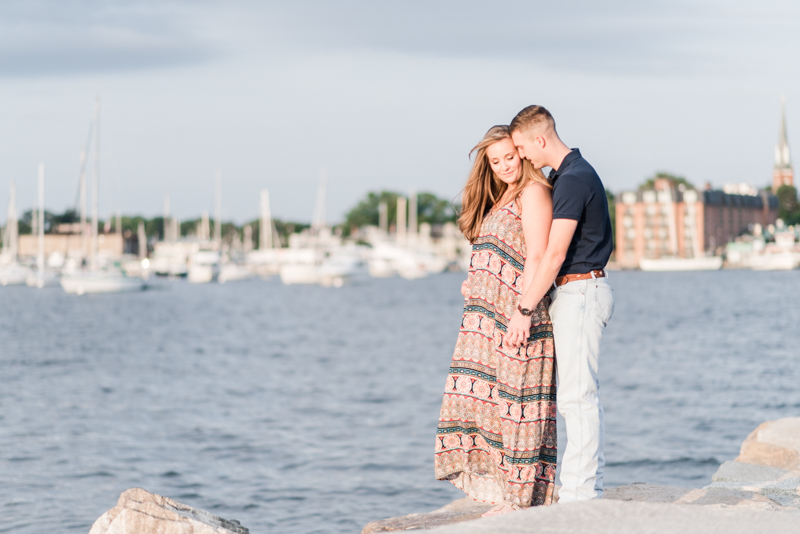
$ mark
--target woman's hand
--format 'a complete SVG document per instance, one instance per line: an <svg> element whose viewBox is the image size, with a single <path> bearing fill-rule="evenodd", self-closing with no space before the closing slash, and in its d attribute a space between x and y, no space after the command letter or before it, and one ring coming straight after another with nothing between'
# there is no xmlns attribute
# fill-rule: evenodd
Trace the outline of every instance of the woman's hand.
<svg viewBox="0 0 800 534"><path fill-rule="evenodd" d="M468 280L466 280L462 283L461 288L461 292L465 299L466 297Z"/></svg>
<svg viewBox="0 0 800 534"><path fill-rule="evenodd" d="M527 340L530 334L531 322L531 317L523 316L517 309L513 314L508 327L504 341L507 348L514 349L527 345Z"/></svg>

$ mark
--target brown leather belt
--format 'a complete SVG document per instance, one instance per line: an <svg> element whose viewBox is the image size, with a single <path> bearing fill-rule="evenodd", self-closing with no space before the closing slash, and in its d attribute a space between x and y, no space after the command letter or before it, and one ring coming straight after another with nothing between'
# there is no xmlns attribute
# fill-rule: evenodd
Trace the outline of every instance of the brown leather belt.
<svg viewBox="0 0 800 534"><path fill-rule="evenodd" d="M599 270L594 270L587 273L571 274L560 276L556 278L554 283L556 287L561 286L567 283L574 281L583 280L593 278L601 278L606 276L605 270L601 269Z"/></svg>

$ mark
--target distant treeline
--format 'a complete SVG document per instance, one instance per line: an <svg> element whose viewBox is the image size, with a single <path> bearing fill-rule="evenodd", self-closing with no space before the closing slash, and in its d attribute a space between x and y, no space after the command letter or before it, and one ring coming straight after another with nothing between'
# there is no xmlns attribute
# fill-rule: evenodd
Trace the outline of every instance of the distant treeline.
<svg viewBox="0 0 800 534"><path fill-rule="evenodd" d="M145 233L149 241L162 239L164 234L164 220L162 216L150 218L123 215L120 219L122 231L126 238L136 235L140 222L144 223ZM72 224L80 222L80 215L74 210L67 210L59 215L45 210L44 217L44 225L45 233L57 233L59 224ZM257 245L259 239L260 219L255 219L241 225L222 221L221 233L224 239L229 239L235 235L241 240L244 235L244 227L250 224L252 233L253 242ZM282 243L286 245L290 234L299 232L310 227L305 223L284 221L277 219L272 220ZM201 219L198 218L180 221L180 235L184 237L196 235ZM30 234L32 230L32 210L28 210L20 217L18 225L20 234ZM98 228L100 232L116 232L117 220L116 217L98 220ZM215 234L215 222L212 218L209 222L211 237Z"/></svg>
<svg viewBox="0 0 800 534"><path fill-rule="evenodd" d="M389 226L394 226L396 222L397 208L397 199L404 195L391 191L370 192L348 211L343 222L334 226L335 231L339 231L344 235L349 235L352 229L368 225L379 225L379 206L382 201L386 203ZM458 207L448 200L441 199L430 193L422 192L417 195L418 222L438 225L455 221ZM136 236L140 222L144 223L145 233L149 241L162 239L164 234L164 222L161 216L150 218L139 216L122 215L120 221L123 234L127 237ZM80 222L80 215L76 210L70 209L60 214L45 210L44 217L44 229L46 233L57 232L59 224L72 224ZM240 225L229 221L222 223L222 239L243 238L245 226L250 225L253 243L258 245L260 226L258 218ZM308 223L272 219L283 246L287 246L289 234L300 232L310 227ZM196 235L201 222L200 218L180 221L180 236L185 237ZM19 219L19 234L31 234L33 210L27 210ZM98 220L99 232L116 232L117 217ZM210 228L210 236L214 235L215 222L212 218L209 222Z"/></svg>
<svg viewBox="0 0 800 534"><path fill-rule="evenodd" d="M388 226L395 226L397 219L397 200L401 197L408 199L408 197L399 193L391 191L381 191L379 192L369 192L357 205L347 212L345 219L341 226L344 235L349 235L354 229L370 225L379 226L379 205L384 202L387 207ZM455 222L460 207L449 200L441 199L431 193L423 192L417 194L417 215L418 223L428 223L432 225L439 225L449 222Z"/></svg>

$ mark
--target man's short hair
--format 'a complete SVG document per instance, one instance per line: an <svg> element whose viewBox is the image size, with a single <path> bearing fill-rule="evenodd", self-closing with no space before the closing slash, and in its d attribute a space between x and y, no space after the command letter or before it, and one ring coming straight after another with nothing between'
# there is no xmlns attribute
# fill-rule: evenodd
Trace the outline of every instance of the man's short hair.
<svg viewBox="0 0 800 534"><path fill-rule="evenodd" d="M509 126L509 133L513 133L517 131L526 132L539 125L545 124L551 127L555 132L555 122L550 112L542 106L536 105L532 105L524 108L514 117Z"/></svg>

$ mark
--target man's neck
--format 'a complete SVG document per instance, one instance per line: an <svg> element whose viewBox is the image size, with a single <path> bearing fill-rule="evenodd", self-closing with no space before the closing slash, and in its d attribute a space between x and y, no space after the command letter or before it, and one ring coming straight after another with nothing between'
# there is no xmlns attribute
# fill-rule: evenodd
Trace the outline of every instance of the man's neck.
<svg viewBox="0 0 800 534"><path fill-rule="evenodd" d="M553 147L553 152L548 162L548 166L558 171L565 157L571 153L571 149L559 140L558 145Z"/></svg>

